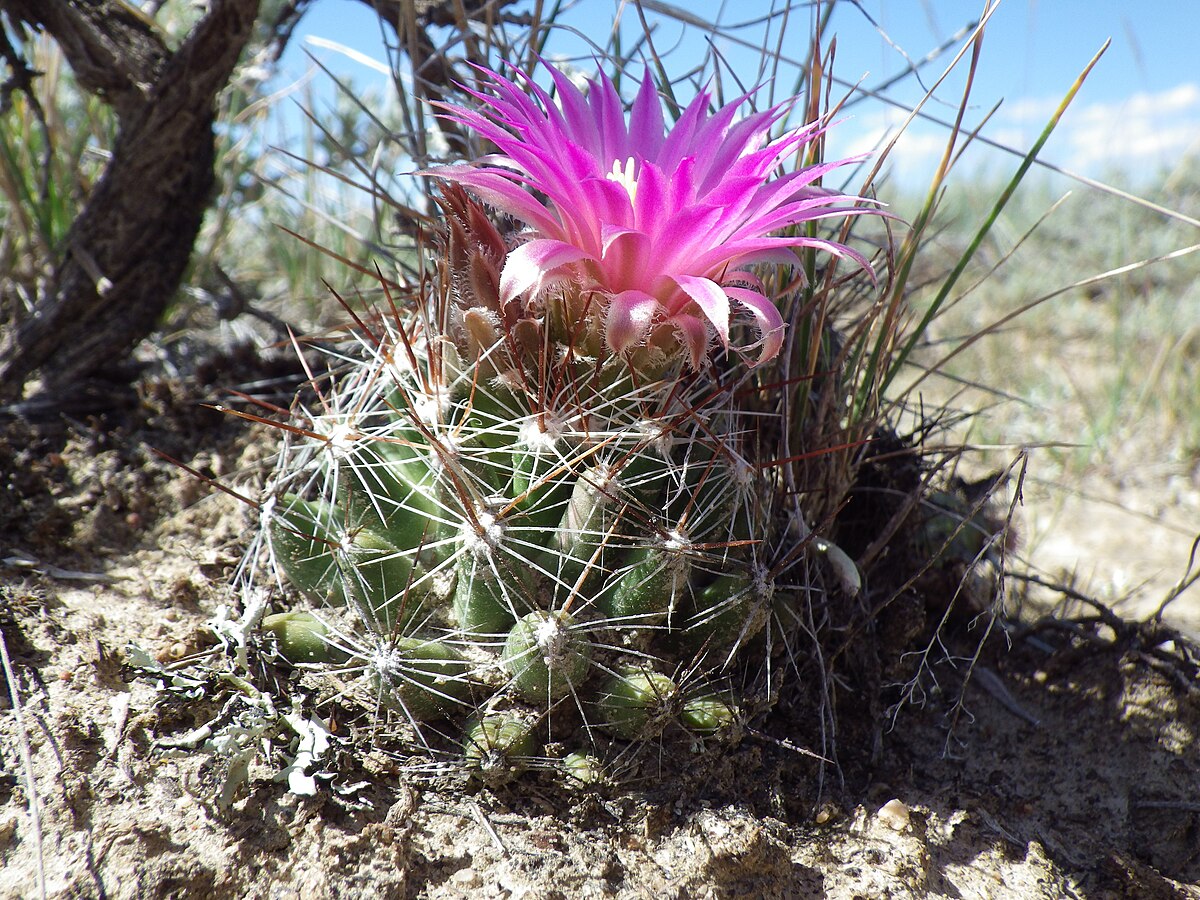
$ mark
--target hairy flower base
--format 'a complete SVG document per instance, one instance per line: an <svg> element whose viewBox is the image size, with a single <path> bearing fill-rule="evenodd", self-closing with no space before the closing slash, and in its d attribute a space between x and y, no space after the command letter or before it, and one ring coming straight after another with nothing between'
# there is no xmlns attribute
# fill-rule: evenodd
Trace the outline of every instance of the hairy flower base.
<svg viewBox="0 0 1200 900"><path fill-rule="evenodd" d="M785 157L796 154L823 132L817 122L770 140L769 131L791 108L786 103L733 121L749 94L711 113L709 91L701 90L669 130L648 69L627 119L616 88L603 72L586 93L549 65L558 101L514 67L513 81L487 69L479 69L490 95L466 89L481 101L478 109L443 103L444 117L489 139L500 151L473 164L442 167L425 172L457 183L527 226L521 243L507 254L499 279L499 302L536 304L543 293L567 284L599 305L607 348L621 354L643 343L664 324L696 368L701 365L713 337L730 348L732 314L739 309L751 316L759 336L757 362L773 358L781 349L785 326L781 314L747 266L766 261L794 265L796 249L810 248L851 259L869 271L867 259L845 245L795 232L801 223L878 211L818 186L827 173L856 159L811 165L775 177Z"/></svg>

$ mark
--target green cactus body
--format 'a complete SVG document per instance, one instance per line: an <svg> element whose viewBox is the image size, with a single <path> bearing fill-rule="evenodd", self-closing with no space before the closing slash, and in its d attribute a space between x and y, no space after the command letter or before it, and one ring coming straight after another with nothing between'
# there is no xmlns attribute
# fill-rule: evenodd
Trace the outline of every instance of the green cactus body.
<svg viewBox="0 0 1200 900"><path fill-rule="evenodd" d="M323 663L341 666L349 660L349 654L335 643L335 638L330 638L329 627L319 618L308 611L290 611L264 616L261 625L262 629L275 637L281 655L291 663Z"/></svg>
<svg viewBox="0 0 1200 900"><path fill-rule="evenodd" d="M658 737L675 717L678 710L679 689L668 675L644 669L625 668L607 680L597 700L601 723L616 736L633 741L647 741Z"/></svg>
<svg viewBox="0 0 1200 900"><path fill-rule="evenodd" d="M367 621L374 623L377 631L383 634L390 634L402 612L407 616L416 613L415 592L408 590L414 581L413 558L401 551L383 536L365 528L360 528L347 535L337 550L336 556L347 595L355 599Z"/></svg>
<svg viewBox="0 0 1200 900"><path fill-rule="evenodd" d="M597 598L597 606L607 617L649 624L657 623L668 616L682 599L692 565L687 555L688 540L678 533L671 533L651 546L638 548L632 552L631 564L610 587Z"/></svg>
<svg viewBox="0 0 1200 900"><path fill-rule="evenodd" d="M652 424L642 420L634 425L634 434L646 443L636 445L623 455L614 454L619 465L621 482L642 511L662 511L664 499L678 480L678 470L669 457L672 442L668 433L663 433Z"/></svg>
<svg viewBox="0 0 1200 900"><path fill-rule="evenodd" d="M267 522L274 557L283 579L318 606L346 602L362 627L348 636L354 652L339 658L318 633L316 621L272 618L269 623L285 656L296 661L363 666L380 704L412 723L463 718L465 764L491 784L515 776L534 752L530 720L560 744L594 740L593 726L625 741L648 742L667 734L707 737L728 732L737 717L735 704L722 698L686 699L669 673L700 668L699 677L726 669L761 630L776 586L755 559L767 552L776 486L737 456L728 436L745 430L727 396L712 410L674 381L638 386L614 364L597 379L593 367L563 364L537 371L560 406L538 409L534 395L475 376L450 353L444 374L453 384L430 392L393 357L388 366L353 374L338 408L359 408L357 431L337 419L347 437L298 452L278 480L290 485L309 472L312 496L282 494ZM584 752L567 770L588 784L598 779L598 757ZM513 361L496 350L497 371Z"/></svg>
<svg viewBox="0 0 1200 900"><path fill-rule="evenodd" d="M530 449L515 454L510 494L517 512L517 520L523 528L538 532L549 532L559 523L572 495L573 482L563 475L563 466L555 455L544 449Z"/></svg>
<svg viewBox="0 0 1200 900"><path fill-rule="evenodd" d="M582 471L574 482L571 495L554 537L555 547L560 551L557 561L557 576L561 584L569 588L579 583L584 587L594 587L615 564L622 552L619 530L623 523L624 509L620 494L621 488L614 471L608 465L598 465Z"/></svg>
<svg viewBox="0 0 1200 900"><path fill-rule="evenodd" d="M578 689L589 673L591 650L569 613L536 611L521 617L509 632L501 657L502 664L511 678L514 689L531 702L553 701Z"/></svg>
<svg viewBox="0 0 1200 900"><path fill-rule="evenodd" d="M480 270L439 274L423 307L383 317L357 363L349 350L336 356L340 375L321 391L320 413L305 416L309 441L284 446L273 496L262 505L273 583L293 589L317 614L298 608L263 621L287 659L308 664L306 678L323 665L366 676L380 707L400 712L386 719L405 740L427 720L452 720L421 733L421 746L462 756L489 783L514 776L534 753L532 721L541 740L584 750L562 768L591 784L609 736L634 743L725 735L740 721L738 709L762 708L768 647L801 646L799 605L820 588L807 582L788 535L795 502L768 461L788 456L783 425L764 399L777 379L758 383L733 363L671 355L669 327L622 356L604 351L603 316L565 286L534 307L498 300L500 237L477 235L450 255ZM691 699L693 686L718 679L761 694ZM452 205L458 229L483 228L484 213ZM326 639L319 610L338 605L336 648ZM786 575L777 582L769 567L781 558Z"/></svg>
<svg viewBox="0 0 1200 900"><path fill-rule="evenodd" d="M512 477L506 496L506 519L515 553L545 578L554 579L558 571L561 553L554 539L547 541L547 535L554 535L569 506L576 483L564 454L568 451L568 443L552 431L542 431L537 422L533 421L523 428L519 444L511 456Z"/></svg>
<svg viewBox="0 0 1200 900"><path fill-rule="evenodd" d="M722 575L693 595L680 620L680 645L693 653L704 649L723 653L732 645L740 646L760 633L770 615L773 591L772 583L763 571L756 574L738 571Z"/></svg>
<svg viewBox="0 0 1200 900"><path fill-rule="evenodd" d="M341 524L338 520L338 506L322 501L311 502L291 494L284 494L277 502L277 512L269 520L267 531L275 561L286 577L313 601L339 605L345 602L343 584L334 553Z"/></svg>
<svg viewBox="0 0 1200 900"><path fill-rule="evenodd" d="M517 579L509 577L511 570L506 566L502 569L494 568L491 561L486 555L467 552L460 555L452 610L454 621L465 634L484 638L501 635L508 631L516 619L515 606Z"/></svg>
<svg viewBox="0 0 1200 900"><path fill-rule="evenodd" d="M467 767L489 785L498 786L507 782L527 768L529 759L535 755L537 748L532 729L528 721L519 716L510 714L490 714L468 724L464 748Z"/></svg>
<svg viewBox="0 0 1200 900"><path fill-rule="evenodd" d="M414 720L423 721L451 714L463 708L471 693L470 665L457 650L442 641L413 638L401 638L382 647L370 662L372 681L380 703Z"/></svg>
<svg viewBox="0 0 1200 900"><path fill-rule="evenodd" d="M349 528L367 528L381 535L397 548L412 549L439 533L440 506L431 495L428 459L414 461L413 447L375 439L357 447L338 466L338 504L347 514ZM420 481L409 480L415 469L420 475Z"/></svg>
<svg viewBox="0 0 1200 900"><path fill-rule="evenodd" d="M537 550L521 545L517 534L490 509L482 508L473 513L472 521L465 525L460 540L461 549L457 558L456 590L453 601L453 620L464 633L481 636L503 635L522 614L531 608L540 586L540 574L528 557L537 555Z"/></svg>

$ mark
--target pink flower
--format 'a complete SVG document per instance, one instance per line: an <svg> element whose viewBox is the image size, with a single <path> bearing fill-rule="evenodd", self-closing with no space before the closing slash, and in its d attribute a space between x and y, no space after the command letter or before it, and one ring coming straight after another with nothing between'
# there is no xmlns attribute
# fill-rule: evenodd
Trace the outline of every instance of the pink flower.
<svg viewBox="0 0 1200 900"><path fill-rule="evenodd" d="M520 86L489 70L480 69L492 96L469 90L481 102L477 109L439 103L447 118L488 138L500 151L474 164L442 167L426 173L461 183L483 200L527 225L527 240L508 253L501 275L501 303L566 282L600 297L607 345L619 354L643 341L663 323L673 328L698 368L714 334L728 348L732 307L739 306L754 318L760 337L759 363L779 353L785 327L779 312L746 266L767 261L796 264L794 248L811 247L851 259L869 271L870 265L862 255L836 242L781 231L804 222L874 211L857 205L860 199L829 192L814 183L851 159L814 165L774 177L784 158L799 151L823 131L816 122L768 142L769 128L787 112L787 104L734 120L747 95L710 114L708 91L701 91L668 131L648 68L628 118L612 82L603 73L585 94L560 72L547 66L558 92L557 102L516 68Z"/></svg>

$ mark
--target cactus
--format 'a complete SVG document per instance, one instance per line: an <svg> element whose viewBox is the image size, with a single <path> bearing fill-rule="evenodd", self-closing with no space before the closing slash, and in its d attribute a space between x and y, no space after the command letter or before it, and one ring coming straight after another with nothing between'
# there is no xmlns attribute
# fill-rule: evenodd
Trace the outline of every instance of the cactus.
<svg viewBox="0 0 1200 900"><path fill-rule="evenodd" d="M459 722L463 765L491 785L516 777L542 745L553 742L571 751L562 767L582 783L599 780L597 760L612 746L735 734L745 707L758 708L777 694L763 682L769 656L795 643L797 605L817 584L798 565L797 535L808 534L776 463L799 438L767 395L787 379L782 317L755 274L729 267L788 246L818 248L867 263L843 244L765 234L812 218L863 212L857 201L807 186L819 172L761 201L691 162L653 158L633 143L662 118L648 72L628 125L606 122L632 143L625 169L607 159L584 186L628 207L629 220L603 238L607 251L568 228L568 201L543 180L544 201L526 192L510 170L460 166L431 172L443 179L435 272L404 301L364 324L356 352L339 350L340 373L322 392L319 413L296 407L297 420L262 509L267 561L292 604L311 606L265 620L286 659L313 669L329 666L364 675L381 712L416 732L430 722ZM818 133L810 127L763 146L757 139L780 113L756 113L731 130L723 111L709 119L704 94L688 112L699 142L760 187L780 160ZM686 243L647 249L657 238L641 202L670 176L696 194ZM618 116L615 93L606 79L593 87L596 103L552 71L569 118ZM477 111L447 106L448 115L491 140L528 170L537 162L501 124ZM492 74L492 87L510 120L534 117L547 129L570 125L502 78ZM532 238L502 234L472 192L532 227ZM732 305L748 311L759 339L738 348ZM661 275L652 268L672 253L705 261ZM553 134L538 151L550 179ZM727 210L700 196L721 189Z"/></svg>

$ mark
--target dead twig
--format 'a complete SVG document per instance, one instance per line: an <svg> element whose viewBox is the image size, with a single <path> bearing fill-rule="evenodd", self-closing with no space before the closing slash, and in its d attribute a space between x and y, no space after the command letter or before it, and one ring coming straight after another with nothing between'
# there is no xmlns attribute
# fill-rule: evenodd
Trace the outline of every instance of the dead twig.
<svg viewBox="0 0 1200 900"><path fill-rule="evenodd" d="M43 900L47 897L43 840L40 817L40 804L38 798L32 757L16 676L11 663L3 630L0 628L0 660L9 688L9 694L19 737L22 765L24 770L26 795L31 821L37 870L38 897Z"/></svg>

